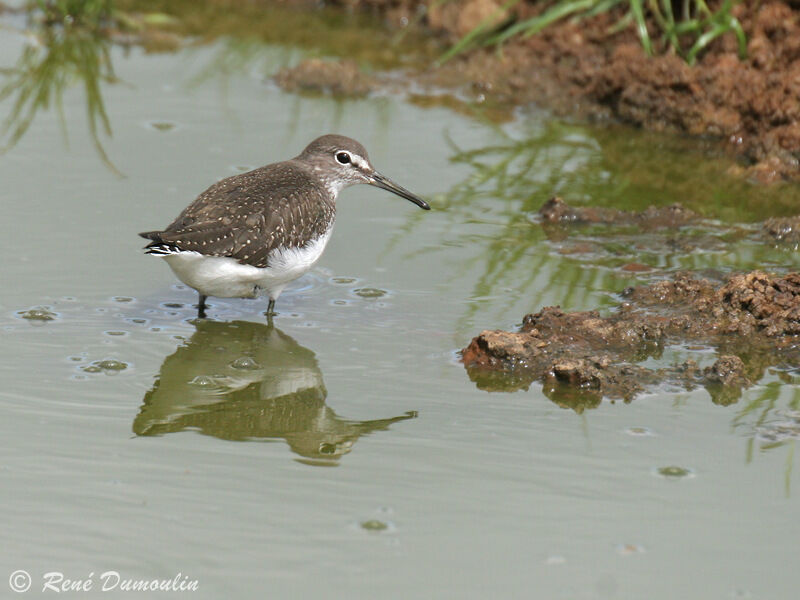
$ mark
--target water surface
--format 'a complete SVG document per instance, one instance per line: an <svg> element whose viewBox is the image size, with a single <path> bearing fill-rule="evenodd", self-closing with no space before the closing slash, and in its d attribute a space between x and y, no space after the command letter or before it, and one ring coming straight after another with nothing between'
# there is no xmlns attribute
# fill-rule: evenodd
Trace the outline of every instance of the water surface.
<svg viewBox="0 0 800 600"><path fill-rule="evenodd" d="M68 146L54 105L41 109L2 161L0 344L0 430L6 454L0 471L5 573L26 568L37 585L48 570L79 580L110 569L132 578L172 578L179 572L200 582L195 598L303 597L792 598L799 582L790 566L800 532L795 452L800 404L796 372L771 372L732 406L715 406L706 391L656 391L627 404L605 402L580 414L548 401L537 384L515 394L478 391L457 360L457 351L483 328L514 328L526 313L554 303L571 310L610 306L624 287L687 268L720 272L760 267L782 271L797 268L796 253L762 243L744 223L798 211L796 187L766 191L727 175L728 159L670 138L560 122L530 110L502 126L386 96L348 102L283 94L264 76L304 55L297 47L260 44L257 63L222 72L215 69L231 42L224 40L164 55L103 45L113 74L97 84L112 135L87 127L87 86L66 86L62 98ZM193 321L195 293L177 284L165 263L143 255L137 232L164 226L196 195L216 179L294 155L317 135L336 131L360 140L383 173L432 201L430 214L375 189L350 188L340 196L336 233L318 266L281 295L273 329L265 324L263 301L211 299L209 322ZM631 209L682 201L721 226L713 231L689 230L634 247L628 232L583 234L603 241L587 253L564 252L566 241L550 238L533 216L554 192L571 201ZM31 40L10 33L0 38L2 66L14 66ZM715 360L709 349L674 348L659 360ZM621 267L634 260L653 267L635 274Z"/></svg>

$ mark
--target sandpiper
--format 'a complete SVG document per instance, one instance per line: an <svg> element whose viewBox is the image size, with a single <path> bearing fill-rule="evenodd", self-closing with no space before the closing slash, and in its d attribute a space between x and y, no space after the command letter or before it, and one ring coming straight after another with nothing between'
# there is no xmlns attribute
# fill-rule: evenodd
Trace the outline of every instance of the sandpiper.
<svg viewBox="0 0 800 600"><path fill-rule="evenodd" d="M341 190L352 185L364 183L381 188L409 200L425 210L431 209L424 200L377 172L370 162L365 148L353 139L338 135L325 135L314 140L294 159L269 165L219 181L198 196L165 230L144 232L139 235L152 241L145 247L146 253L164 258L180 280L199 293L198 318L205 318L207 296L254 298L264 294L270 297L266 316L274 315L275 302L287 284L303 275L317 262L330 238L335 220L336 198Z"/></svg>

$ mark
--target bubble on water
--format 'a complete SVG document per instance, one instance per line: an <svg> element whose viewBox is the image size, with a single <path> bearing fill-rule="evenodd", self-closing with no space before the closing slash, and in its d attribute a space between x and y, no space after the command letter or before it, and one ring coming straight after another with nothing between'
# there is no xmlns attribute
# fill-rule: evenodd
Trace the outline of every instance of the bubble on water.
<svg viewBox="0 0 800 600"><path fill-rule="evenodd" d="M346 285L351 284L356 282L357 280L356 278L346 277L333 277L329 280L333 283L339 285Z"/></svg>
<svg viewBox="0 0 800 600"><path fill-rule="evenodd" d="M22 318L34 323L43 323L57 319L59 315L51 310L51 307L47 306L36 306L26 310L19 310L16 314Z"/></svg>
<svg viewBox="0 0 800 600"><path fill-rule="evenodd" d="M690 477L694 477L694 472L690 469L674 465L657 468L656 473L660 476L665 478L676 479Z"/></svg>
<svg viewBox="0 0 800 600"><path fill-rule="evenodd" d="M230 365L233 368L243 370L255 370L260 368L260 366L254 359L250 357L244 356L245 357L240 357L231 362Z"/></svg>
<svg viewBox="0 0 800 600"><path fill-rule="evenodd" d="M203 388L209 388L215 386L215 382L213 378L205 375L198 375L192 379L189 383L191 385Z"/></svg>
<svg viewBox="0 0 800 600"><path fill-rule="evenodd" d="M641 427L635 426L627 429L625 431L628 435L640 437L646 437L655 435L652 430L646 427Z"/></svg>
<svg viewBox="0 0 800 600"><path fill-rule="evenodd" d="M160 132L168 132L176 129L178 125L174 122L165 120L150 120L145 123L145 126L153 130Z"/></svg>
<svg viewBox="0 0 800 600"><path fill-rule="evenodd" d="M331 301L331 304L338 306L346 306L350 303L346 300L340 299L336 299Z"/></svg>
<svg viewBox="0 0 800 600"><path fill-rule="evenodd" d="M109 331L104 331L104 334L110 336L116 337L120 337L127 336L129 332L121 330L107 330Z"/></svg>
<svg viewBox="0 0 800 600"><path fill-rule="evenodd" d="M360 288L353 290L353 293L362 298L369 299L379 298L384 297L388 293L387 291L375 288Z"/></svg>
<svg viewBox="0 0 800 600"><path fill-rule="evenodd" d="M105 359L101 360L95 361L80 368L85 373L95 374L100 373L104 373L107 375L114 375L128 368L129 364L115 359Z"/></svg>
<svg viewBox="0 0 800 600"><path fill-rule="evenodd" d="M615 548L615 550L618 555L625 556L636 554L640 554L645 552L645 547L635 544L618 544Z"/></svg>
<svg viewBox="0 0 800 600"><path fill-rule="evenodd" d="M161 307L176 309L180 309L186 306L182 303L174 302L165 302L167 303L162 303Z"/></svg>
<svg viewBox="0 0 800 600"><path fill-rule="evenodd" d="M95 364L105 371L116 371L116 372L124 370L129 366L127 363L118 360L112 359L105 359L100 361L96 361Z"/></svg>
<svg viewBox="0 0 800 600"><path fill-rule="evenodd" d="M113 301L121 303L129 303L134 301L134 298L125 296L116 296L112 298Z"/></svg>
<svg viewBox="0 0 800 600"><path fill-rule="evenodd" d="M389 527L388 523L377 519L371 519L359 523L362 529L372 532L386 531Z"/></svg>

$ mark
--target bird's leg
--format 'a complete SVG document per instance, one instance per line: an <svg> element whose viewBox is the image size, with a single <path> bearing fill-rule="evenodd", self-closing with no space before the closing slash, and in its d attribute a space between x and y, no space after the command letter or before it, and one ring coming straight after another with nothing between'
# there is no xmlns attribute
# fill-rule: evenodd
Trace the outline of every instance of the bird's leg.
<svg viewBox="0 0 800 600"><path fill-rule="evenodd" d="M277 314L274 309L275 307L275 300L271 298L270 299L268 304L268 308L265 314L271 322L272 317L276 315Z"/></svg>
<svg viewBox="0 0 800 600"><path fill-rule="evenodd" d="M205 310L206 308L206 302L207 296L199 293L198 314L198 318L202 319L206 318L206 314Z"/></svg>

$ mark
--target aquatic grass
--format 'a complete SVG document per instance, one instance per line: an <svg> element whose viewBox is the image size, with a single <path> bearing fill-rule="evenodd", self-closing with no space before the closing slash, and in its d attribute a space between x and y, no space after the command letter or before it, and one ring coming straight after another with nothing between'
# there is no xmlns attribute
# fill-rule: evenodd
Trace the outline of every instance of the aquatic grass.
<svg viewBox="0 0 800 600"><path fill-rule="evenodd" d="M609 33L634 25L642 47L649 56L655 53L650 31L654 29L660 36L663 48L681 55L690 64L695 64L699 54L716 39L729 33L736 36L740 58L745 59L747 55L747 39L741 24L731 11L740 0L723 0L716 10L712 10L704 0L682 0L677 14L673 6L673 0L558 0L541 13L518 22L497 24L497 18L522 0L510 0L452 46L439 60L440 65L459 53L478 46L500 46L514 37L527 38L564 19L569 18L580 20L615 10L624 11Z"/></svg>

